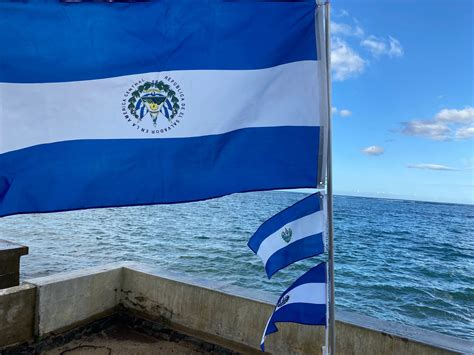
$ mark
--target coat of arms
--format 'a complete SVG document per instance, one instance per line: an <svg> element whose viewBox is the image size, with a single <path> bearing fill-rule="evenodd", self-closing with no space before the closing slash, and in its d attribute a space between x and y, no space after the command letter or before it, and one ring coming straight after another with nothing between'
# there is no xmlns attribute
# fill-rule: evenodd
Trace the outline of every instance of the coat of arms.
<svg viewBox="0 0 474 355"><path fill-rule="evenodd" d="M130 95L128 101L128 109L130 112L139 122L146 117L149 116L154 124L156 127L158 118L161 116L166 119L168 123L171 123L173 119L177 114L180 108L180 101L175 91L167 84L162 81L147 81L140 84Z"/></svg>
<svg viewBox="0 0 474 355"><path fill-rule="evenodd" d="M286 228L285 226L285 228L281 233L281 238L287 243L289 243L291 241L292 235L292 229L290 228Z"/></svg>
<svg viewBox="0 0 474 355"><path fill-rule="evenodd" d="M285 295L282 299L281 298L277 304L277 308L279 308L286 304L289 300L290 296L289 295Z"/></svg>

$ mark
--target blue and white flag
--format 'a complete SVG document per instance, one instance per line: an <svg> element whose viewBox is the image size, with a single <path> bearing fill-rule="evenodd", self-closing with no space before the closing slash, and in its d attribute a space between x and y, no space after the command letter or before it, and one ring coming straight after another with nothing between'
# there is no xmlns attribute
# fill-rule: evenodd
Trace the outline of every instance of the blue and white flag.
<svg viewBox="0 0 474 355"><path fill-rule="evenodd" d="M279 330L274 323L281 322L287 322L298 323L308 325L327 325L327 292L326 263L321 263L311 269L293 283L280 297L271 316L268 321L261 340L261 348L264 352L264 342L267 335L277 332Z"/></svg>
<svg viewBox="0 0 474 355"><path fill-rule="evenodd" d="M0 216L33 212L48 212L87 208L196 201L239 192L286 188L315 187L324 181L327 120L327 92L322 23L315 1L253 1L155 0L131 3L104 3L86 2L70 4L54 0L7 1L0 1Z"/></svg>
<svg viewBox="0 0 474 355"><path fill-rule="evenodd" d="M250 239L248 243L249 248L260 257L264 265L268 278L281 269L297 261L323 253L325 248L324 243L325 227L324 202L322 193L317 193L307 197L275 215L262 224Z"/></svg>

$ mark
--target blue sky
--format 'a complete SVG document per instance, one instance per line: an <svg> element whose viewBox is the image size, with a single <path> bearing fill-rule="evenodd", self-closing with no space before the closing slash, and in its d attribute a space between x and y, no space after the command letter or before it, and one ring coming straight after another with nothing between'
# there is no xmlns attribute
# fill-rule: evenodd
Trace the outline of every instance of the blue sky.
<svg viewBox="0 0 474 355"><path fill-rule="evenodd" d="M473 4L471 0L438 1L376 0L334 0L332 5L333 117L333 150L334 190L336 194L342 194L474 204L474 114L473 91Z"/></svg>

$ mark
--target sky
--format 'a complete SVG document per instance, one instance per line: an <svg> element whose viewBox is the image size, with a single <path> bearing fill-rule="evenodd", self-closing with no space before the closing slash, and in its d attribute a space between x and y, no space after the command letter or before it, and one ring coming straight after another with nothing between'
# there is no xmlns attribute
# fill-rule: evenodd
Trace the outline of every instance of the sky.
<svg viewBox="0 0 474 355"><path fill-rule="evenodd" d="M474 136L473 5L472 0L333 0L331 6L333 137L333 177L335 194L474 204Z"/></svg>

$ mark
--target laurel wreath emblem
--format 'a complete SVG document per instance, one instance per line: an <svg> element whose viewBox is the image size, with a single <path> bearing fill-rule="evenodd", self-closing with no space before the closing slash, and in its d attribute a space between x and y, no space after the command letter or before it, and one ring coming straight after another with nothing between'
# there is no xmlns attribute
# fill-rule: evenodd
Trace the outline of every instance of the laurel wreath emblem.
<svg viewBox="0 0 474 355"><path fill-rule="evenodd" d="M277 308L279 308L286 304L289 300L290 296L289 295L285 295L277 304Z"/></svg>
<svg viewBox="0 0 474 355"><path fill-rule="evenodd" d="M286 228L285 226L285 228L281 233L281 238L287 243L289 243L291 241L292 235L292 229L290 228Z"/></svg>
<svg viewBox="0 0 474 355"><path fill-rule="evenodd" d="M176 92L171 89L170 85L166 84L162 81L149 81L151 82L146 82L137 87L137 89L131 93L128 102L128 108L130 112L136 119L141 120L141 118L136 109L138 101L142 98L142 94L149 91L153 91L164 95L172 104L172 110L170 115L167 120L170 121L175 117L178 112L180 108L179 102L179 98L177 97Z"/></svg>

